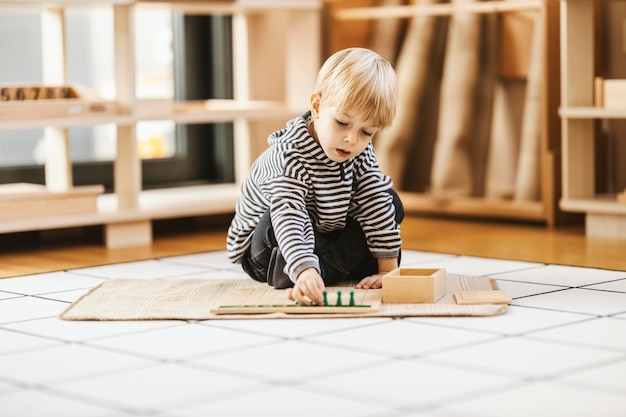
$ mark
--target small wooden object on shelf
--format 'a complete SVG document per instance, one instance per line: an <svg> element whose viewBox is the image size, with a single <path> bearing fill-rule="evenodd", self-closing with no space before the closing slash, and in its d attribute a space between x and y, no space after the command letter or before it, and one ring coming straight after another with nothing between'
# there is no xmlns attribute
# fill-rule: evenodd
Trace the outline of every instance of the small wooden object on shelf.
<svg viewBox="0 0 626 417"><path fill-rule="evenodd" d="M67 191L50 191L43 185L27 183L0 184L0 221L7 221L47 217L62 216L90 213L97 213L97 197L104 192L104 187L100 185L74 187Z"/></svg>
<svg viewBox="0 0 626 417"><path fill-rule="evenodd" d="M626 109L626 79L604 79L600 77L596 77L595 80L594 105L597 107L609 109Z"/></svg>
<svg viewBox="0 0 626 417"><path fill-rule="evenodd" d="M0 120L28 120L34 117L41 118L70 117L79 117L99 115L112 115L117 113L117 107L114 101L101 99L95 92L77 84L55 85L31 85L0 85Z"/></svg>
<svg viewBox="0 0 626 417"><path fill-rule="evenodd" d="M427 269L405 268L398 268L383 276L382 281L382 302L387 303L413 304L418 303L435 303L445 295L447 290L447 275L445 269Z"/></svg>

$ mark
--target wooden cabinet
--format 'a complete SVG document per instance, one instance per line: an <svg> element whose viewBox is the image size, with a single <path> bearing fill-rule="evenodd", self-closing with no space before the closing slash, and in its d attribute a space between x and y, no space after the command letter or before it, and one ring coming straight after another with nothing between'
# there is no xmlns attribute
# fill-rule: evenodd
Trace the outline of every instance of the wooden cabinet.
<svg viewBox="0 0 626 417"><path fill-rule="evenodd" d="M563 192L560 205L563 210L570 212L585 213L586 236L626 239L626 204L619 202L615 194L600 194L596 192L596 166L598 159L595 151L596 121L610 119L626 119L626 108L611 109L594 106L594 93L596 29L595 25L596 15L594 8L594 0L563 0L561 6L561 103L560 114L562 121L562 149L563 157L562 186Z"/></svg>
<svg viewBox="0 0 626 417"><path fill-rule="evenodd" d="M114 164L114 193L98 197L96 213L48 216L43 210L38 217L22 220L0 221L0 233L96 225L104 225L107 247L119 247L150 244L152 240L152 220L158 219L232 212L239 193L239 182L244 178L252 161L265 146L268 131L283 127L286 120L305 111L321 60L321 3L313 0L162 1L158 0L0 0L0 13L7 8L39 8L42 14L44 83L61 84L73 81L65 79L65 11L74 7L106 6L113 8L114 40L115 112L93 113L69 116L39 115L35 112L28 118L4 114L0 121L0 130L45 128L48 153L46 164L46 188L51 192L66 192L73 189L67 128L113 123L117 131L117 152ZM139 100L136 95L135 42L134 14L139 8L161 7L188 14L224 14L232 16L234 99L185 102L169 100ZM141 163L137 150L136 126L140 121L169 120L183 124L225 122L234 122L235 183L145 191L141 189Z"/></svg>

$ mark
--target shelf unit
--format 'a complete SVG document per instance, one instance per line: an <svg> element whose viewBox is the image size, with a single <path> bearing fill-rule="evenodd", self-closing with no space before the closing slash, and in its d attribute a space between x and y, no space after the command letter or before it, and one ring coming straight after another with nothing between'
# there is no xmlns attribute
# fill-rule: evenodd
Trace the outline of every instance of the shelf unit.
<svg viewBox="0 0 626 417"><path fill-rule="evenodd" d="M594 0L562 0L560 20L561 28L561 107L559 111L562 121L562 151L563 155L562 174L562 197L559 204L563 210L585 214L586 236L594 237L626 239L626 204L618 202L616 195L597 195L595 187L595 159L594 144L596 119L626 119L626 109L607 109L594 107L594 65L595 55Z"/></svg>
<svg viewBox="0 0 626 417"><path fill-rule="evenodd" d="M321 2L314 0L233 0L229 1L95 0L0 0L0 9L33 7L40 9L42 14L44 84L65 83L65 10L72 7L112 7L114 19L114 61L117 113L112 115L46 118L0 121L0 130L35 128L44 128L47 142L46 188L51 192L73 189L69 148L68 127L114 123L117 127L117 152L114 164L114 193L98 197L96 213L48 217L0 222L0 233L96 225L104 225L106 247L114 248L150 244L152 240L152 220L233 212L239 193L239 186L254 159L265 147L269 127L282 128L286 120L306 111L308 95L313 90L321 53ZM139 100L136 95L134 12L141 7L162 7L187 14L224 14L232 16L234 99L178 102L170 100ZM234 184L206 185L145 191L141 189L141 162L137 152L136 123L151 120L170 120L181 124L228 122L234 123L235 179Z"/></svg>
<svg viewBox="0 0 626 417"><path fill-rule="evenodd" d="M482 2L444 3L425 4L421 3L395 6L347 7L336 10L333 16L335 20L344 22L383 19L406 19L423 16L450 16L457 13L476 13L480 14L518 12L538 12L538 23L544 25L543 36L544 47L543 56L542 119L540 151L540 199L536 201L519 201L479 197L437 198L426 192L422 193L409 191L399 193L408 212L458 217L493 218L544 223L549 226L571 221L572 216L559 210L560 184L560 121L558 117L559 83L558 33L559 29L559 0L519 0L507 1L493 0Z"/></svg>

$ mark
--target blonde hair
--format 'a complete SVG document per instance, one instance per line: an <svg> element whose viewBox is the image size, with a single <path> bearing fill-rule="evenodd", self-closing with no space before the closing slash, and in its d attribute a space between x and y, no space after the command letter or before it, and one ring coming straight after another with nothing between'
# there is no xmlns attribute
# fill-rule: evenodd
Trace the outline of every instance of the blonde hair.
<svg viewBox="0 0 626 417"><path fill-rule="evenodd" d="M337 112L345 112L356 109L365 120L370 120L377 124L381 129L390 126L395 116L398 98L396 75L392 65L378 54L368 49L362 48L348 48L334 53L325 62L319 72L315 89L324 105L336 108Z"/></svg>

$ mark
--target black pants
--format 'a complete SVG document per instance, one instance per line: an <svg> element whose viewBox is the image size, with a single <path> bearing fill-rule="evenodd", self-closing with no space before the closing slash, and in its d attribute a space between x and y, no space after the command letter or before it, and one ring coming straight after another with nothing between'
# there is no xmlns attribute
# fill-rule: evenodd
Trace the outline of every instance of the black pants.
<svg viewBox="0 0 626 417"><path fill-rule="evenodd" d="M315 240L315 247L314 252L320 259L321 274L326 285L332 285L340 281L358 281L365 277L378 273L378 262L370 253L364 232L357 221L348 216L346 228L328 233L321 233L314 230ZM262 217L256 227L252 237L251 245L242 260L242 265L245 272L255 280L267 283L267 276L273 249L277 247L277 243L271 222L269 209ZM390 190L395 208L396 221L399 225L404 217L404 211L402 203L395 191ZM398 256L398 265L401 260Z"/></svg>

